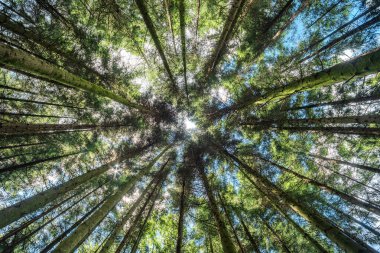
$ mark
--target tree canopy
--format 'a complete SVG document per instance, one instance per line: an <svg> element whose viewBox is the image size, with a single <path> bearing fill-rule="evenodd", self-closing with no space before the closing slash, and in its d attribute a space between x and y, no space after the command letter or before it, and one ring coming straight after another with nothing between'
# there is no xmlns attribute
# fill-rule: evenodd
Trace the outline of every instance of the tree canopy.
<svg viewBox="0 0 380 253"><path fill-rule="evenodd" d="M0 0L0 252L178 252L230 253L267 252L380 252L380 2L375 0L111 0Z"/></svg>

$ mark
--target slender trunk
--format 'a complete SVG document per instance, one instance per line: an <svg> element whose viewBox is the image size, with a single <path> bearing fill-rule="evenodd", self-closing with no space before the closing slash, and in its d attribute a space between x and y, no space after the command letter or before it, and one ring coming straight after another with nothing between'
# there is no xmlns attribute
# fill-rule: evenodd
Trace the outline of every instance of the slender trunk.
<svg viewBox="0 0 380 253"><path fill-rule="evenodd" d="M227 151L222 148L221 152L238 164L242 168L255 178L255 182L260 188L265 189L268 197L275 202L280 200L305 219L324 233L330 240L334 242L340 247L350 253L369 252L375 253L376 251L357 238L353 238L349 236L336 226L329 220L312 208L299 201L279 188L258 172Z"/></svg>
<svg viewBox="0 0 380 253"><path fill-rule="evenodd" d="M177 55L178 53L176 47L176 45L174 33L172 22L171 11L170 13L169 7L170 3L168 2L171 0L164 0L163 3L164 3L164 7L166 11L166 15L167 17L168 23L171 33L173 45L175 54Z"/></svg>
<svg viewBox="0 0 380 253"><path fill-rule="evenodd" d="M37 142L39 143L24 144L14 145L8 146L4 146L0 147L0 150L9 149L11 149L23 147L27 147L41 145L45 145L48 143L46 142Z"/></svg>
<svg viewBox="0 0 380 253"><path fill-rule="evenodd" d="M238 235L236 231L230 216L230 214L226 207L225 202L219 192L217 193L220 201L220 203L224 212L225 212L225 215L229 224L232 229L233 233L239 247L241 252L244 253L245 251L243 246L242 245Z"/></svg>
<svg viewBox="0 0 380 253"><path fill-rule="evenodd" d="M109 252L117 236L130 218L133 213L140 204L149 190L151 189L151 187L156 180L156 178L155 178L151 180L151 181L146 187L139 197L134 203L133 205L127 212L123 217L121 221L117 223L115 227L108 237L108 238L105 242L104 246L101 248L100 253L105 253Z"/></svg>
<svg viewBox="0 0 380 253"><path fill-rule="evenodd" d="M81 152L76 152L63 155L56 156L42 159L40 159L25 163L21 164L13 165L3 168L0 169L0 174L5 173L11 172L15 172L15 171L33 166L43 163L58 160L71 156L76 155L87 152L88 151L79 151Z"/></svg>
<svg viewBox="0 0 380 253"><path fill-rule="evenodd" d="M260 219L267 229L273 234L276 239L276 241L280 244L282 249L286 252L291 253L290 249L288 248L286 244L273 228L270 225L266 220L259 215Z"/></svg>
<svg viewBox="0 0 380 253"><path fill-rule="evenodd" d="M155 205L155 202L158 196L158 193L152 203L147 215L146 216L138 234L137 239L132 248L130 253L135 253L137 249L141 239L142 238L144 229L150 217Z"/></svg>
<svg viewBox="0 0 380 253"><path fill-rule="evenodd" d="M230 106L219 110L215 115L219 117L223 116L223 115L234 111L243 109L250 105L260 105L268 103L269 101L282 99L296 93L321 87L330 85L344 81L355 76L363 76L379 72L380 70L380 50L379 48L371 52L364 54L352 60L337 64L329 68L310 75L306 77L288 83L288 85L275 88L265 93L265 94L256 96L249 93Z"/></svg>
<svg viewBox="0 0 380 253"><path fill-rule="evenodd" d="M12 21L11 18L4 14L0 14L0 25L10 31L24 38L28 41L32 41L37 44L45 48L47 51L52 52L64 58L65 60L65 64L68 66L75 64L77 67L85 69L88 73L96 76L101 79L105 78L99 73L99 72L92 68L88 66L84 61L77 58L71 53L65 51L64 49L57 47L57 43L53 43L49 42L41 36L41 32L37 31L31 31L25 28L22 24L18 23Z"/></svg>
<svg viewBox="0 0 380 253"><path fill-rule="evenodd" d="M365 30L366 29L376 24L380 21L380 15L378 15L370 20L355 28L335 39L334 39L324 46L319 49L308 56L300 60L298 63L301 63L317 55L326 50L331 48L340 42L347 38Z"/></svg>
<svg viewBox="0 0 380 253"><path fill-rule="evenodd" d="M374 5L361 14L357 16L348 22L344 24L327 35L320 39L312 43L304 49L292 56L290 59L283 63L285 65L289 63L290 62L294 61L294 59L297 59L305 53L306 53L325 40L338 32L339 32L359 19L376 9L379 5L380 4L374 4ZM289 70L291 68L289 67L285 69L284 72ZM343 39L343 37L341 37L339 38Z"/></svg>
<svg viewBox="0 0 380 253"><path fill-rule="evenodd" d="M337 163L343 165L347 165L352 167L369 171L377 173L380 173L380 168L376 168L364 165L353 163L336 159L332 158L329 158L321 156L314 154L308 154L309 156L326 161L331 162Z"/></svg>
<svg viewBox="0 0 380 253"><path fill-rule="evenodd" d="M284 211L280 206L280 205L275 202L274 201L273 205L278 212L290 223L291 223L294 228L307 240L314 246L314 248L318 250L318 252L328 253L328 251L324 249L322 245L315 239L310 235Z"/></svg>
<svg viewBox="0 0 380 253"><path fill-rule="evenodd" d="M0 85L0 88L5 89L12 90L18 92L30 94L35 95L43 96L45 95L41 95L41 94L29 91L27 91L17 88L12 87L5 85Z"/></svg>
<svg viewBox="0 0 380 253"><path fill-rule="evenodd" d="M240 222L242 225L246 235L247 236L250 243L256 253L260 253L259 245L253 237L250 231L249 230L248 226L245 224L244 220L241 215L238 211L235 211L235 213L238 217Z"/></svg>
<svg viewBox="0 0 380 253"><path fill-rule="evenodd" d="M184 0L179 0L179 11L180 21L181 41L181 49L183 66L183 70L185 89L188 106L190 106L189 97L188 87L187 80L187 73L186 54L186 44L185 25L186 27L185 18L185 5Z"/></svg>
<svg viewBox="0 0 380 253"><path fill-rule="evenodd" d="M380 232L372 227L361 221L355 218L351 215L350 215L339 209L333 205L330 204L326 202L322 203L324 204L331 208L338 213L353 221L369 231L375 235L379 237L380 237Z"/></svg>
<svg viewBox="0 0 380 253"><path fill-rule="evenodd" d="M152 199L152 205L154 205L154 201L155 201L159 194L160 188L161 188L168 171L163 171L165 167L169 160L161 167L160 172L156 173L159 174L158 177L159 178L151 192L140 209L138 214L137 215L134 219L132 224L131 225L128 229L122 240L115 251L115 253L120 253L123 249L124 247L127 243L130 238L129 238L134 229L137 225L141 218L147 206Z"/></svg>
<svg viewBox="0 0 380 253"><path fill-rule="evenodd" d="M209 183L203 167L204 166L198 166L198 170L206 192L209 202L209 206L216 222L221 241L224 253L233 253L237 252L234 245L232 240L229 234L226 226L220 213L218 209L217 203L212 191L211 187Z"/></svg>
<svg viewBox="0 0 380 253"><path fill-rule="evenodd" d="M156 31L154 27L153 22L150 16L149 15L148 10L144 1L139 0L135 0L135 2L138 8L148 30L152 38L158 52L160 56L171 83L174 90L177 90L176 84L173 75L171 71L163 50L162 46Z"/></svg>
<svg viewBox="0 0 380 253"><path fill-rule="evenodd" d="M356 197L350 195L334 188L310 178L300 174L294 171L276 163L265 158L257 154L254 155L261 160L274 166L280 169L282 172L286 172L291 174L295 176L302 181L306 183L308 183L328 192L332 194L336 195L350 203L354 205L360 206L361 208L365 209L370 212L380 215L380 206L366 200L362 200Z"/></svg>
<svg viewBox="0 0 380 253"><path fill-rule="evenodd" d="M250 130L257 131L262 131L274 129L275 130L286 130L290 132L319 132L327 134L338 134L359 135L369 137L375 137L380 135L380 128L374 127L315 127L293 126L289 127L285 126L272 127L262 126L254 126L249 128Z"/></svg>
<svg viewBox="0 0 380 253"><path fill-rule="evenodd" d="M275 125L279 126L288 125L292 126L293 125L301 125L324 124L372 124L370 123L380 124L380 115L360 115L358 116L349 116L339 117L317 118L313 118L291 119L281 119L275 120L267 119L251 120L249 119L241 124L245 125L253 125L268 126Z"/></svg>
<svg viewBox="0 0 380 253"><path fill-rule="evenodd" d="M80 130L84 131L91 130L91 131L112 128L116 128L127 127L132 125L132 123L127 124L123 123L119 123L115 122L116 123L106 123L97 125L93 124L17 124L19 123L13 124L0 124L0 135L15 135L22 134L24 135L43 134L59 132L72 132Z"/></svg>
<svg viewBox="0 0 380 253"><path fill-rule="evenodd" d="M58 203L50 207L44 211L26 222L22 223L21 225L16 228L11 230L1 237L0 242L1 243L2 243L9 238L13 236L18 234L19 232L23 230L31 224L52 211L53 210L58 208L71 199L75 197L81 193L80 190L72 195Z"/></svg>
<svg viewBox="0 0 380 253"><path fill-rule="evenodd" d="M138 110L145 113L151 113L149 109L136 103L132 102L125 98L115 94L101 87L75 75L65 70L47 63L22 51L0 43L0 62L5 68L16 71L28 74L64 85L81 89L97 95L107 97L113 100L121 103L127 106Z"/></svg>
<svg viewBox="0 0 380 253"><path fill-rule="evenodd" d="M212 240L211 236L210 238L209 236L210 249L211 253L214 253L213 245Z"/></svg>
<svg viewBox="0 0 380 253"><path fill-rule="evenodd" d="M182 183L181 194L180 201L179 214L177 238L176 249L176 253L180 253L182 252L182 248L183 232L184 221L185 205L186 198L185 194L186 184L186 179L184 175L181 175Z"/></svg>
<svg viewBox="0 0 380 253"><path fill-rule="evenodd" d="M233 0L227 19L223 27L222 32L210 58L207 62L205 66L204 73L204 81L207 81L209 76L214 73L216 67L222 58L223 54L225 50L224 50L231 36L232 32L237 24L237 20L245 3L245 0Z"/></svg>
<svg viewBox="0 0 380 253"><path fill-rule="evenodd" d="M44 105L48 105L60 107L64 107L68 108L79 109L81 110L86 109L86 108L69 105L53 103L49 102L38 101L25 99L17 98L8 97L0 96L0 100L13 101L23 102L26 103L32 103Z"/></svg>
<svg viewBox="0 0 380 253"><path fill-rule="evenodd" d="M135 156L141 153L151 145L149 145L133 150L130 150L127 155L121 156L110 162L96 169L90 171L77 177L70 180L60 185L56 186L32 196L4 209L0 210L0 217L5 217L2 219L0 219L0 229L8 225L24 216L37 210L43 207L47 204L54 200L58 197L76 188L84 183L89 181L94 178L104 173L110 169L115 165L127 159Z"/></svg>
<svg viewBox="0 0 380 253"><path fill-rule="evenodd" d="M0 115L5 115L13 117L33 117L50 118L60 118L77 119L72 117L67 116L51 115L31 114L33 113L14 113L10 112L0 111Z"/></svg>
<svg viewBox="0 0 380 253"><path fill-rule="evenodd" d="M306 29L310 29L312 26L318 22L328 14L344 0L338 0L337 2L332 5L321 15L306 28Z"/></svg>
<svg viewBox="0 0 380 253"><path fill-rule="evenodd" d="M261 45L261 47L255 50L255 53L254 60L258 58L260 55L264 53L265 49L271 46L276 43L283 33L298 16L305 8L309 6L310 2L310 0L303 0L302 4L301 5L297 11L286 21L284 25L282 25L278 31L277 31L273 37L269 38L267 42L266 43ZM285 12L286 11L290 8L291 4L294 1L290 0L280 13L280 16L283 16Z"/></svg>
<svg viewBox="0 0 380 253"><path fill-rule="evenodd" d="M292 111L296 110L309 109L317 107L328 106L341 106L346 105L352 103L358 103L371 101L378 100L380 99L380 94L374 94L369 96L363 97L362 96L353 98L345 99L337 101L326 102L322 103L305 105L305 106L292 107L290 108L284 109L284 111Z"/></svg>
<svg viewBox="0 0 380 253"><path fill-rule="evenodd" d="M26 235L22 237L12 241L12 243L9 247L8 250L13 249L16 245L29 238L33 235L39 231L43 228L50 224L56 219L65 213L88 196L91 192L90 192L76 201L71 205L65 208L56 215L40 226L30 232ZM105 200L107 198L104 198L97 206L97 207L101 205Z"/></svg>
<svg viewBox="0 0 380 253"><path fill-rule="evenodd" d="M133 188L137 181L150 172L154 164L153 161L157 161L170 146L169 146L154 159L148 166L141 170L135 175L130 177L128 181L122 184L114 194L110 197L107 200L98 210L89 217L86 221L79 225L77 229L62 241L58 245L53 252L71 252L75 250L93 231L98 225L108 214L117 204L122 198L127 193Z"/></svg>
<svg viewBox="0 0 380 253"><path fill-rule="evenodd" d="M41 253L45 253L50 251L56 244L64 238L72 231L77 227L95 211L100 207L100 205L104 203L105 199L104 199L92 208L84 215L77 221L73 224L61 234L48 244L45 248L41 250Z"/></svg>
<svg viewBox="0 0 380 253"><path fill-rule="evenodd" d="M195 36L195 51L197 51L198 41L198 36L199 24L200 14L201 0L197 0L197 15L196 19Z"/></svg>

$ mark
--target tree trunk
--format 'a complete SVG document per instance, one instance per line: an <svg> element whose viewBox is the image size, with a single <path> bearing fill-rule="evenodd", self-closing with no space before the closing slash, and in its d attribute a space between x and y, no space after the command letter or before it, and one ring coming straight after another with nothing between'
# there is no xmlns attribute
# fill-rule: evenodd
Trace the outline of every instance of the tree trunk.
<svg viewBox="0 0 380 253"><path fill-rule="evenodd" d="M238 211L235 210L235 214L238 216L239 220L242 225L246 235L247 235L248 239L249 240L251 245L256 253L260 253L259 245L258 244L253 237L249 230L249 229L245 223L241 215Z"/></svg>
<svg viewBox="0 0 380 253"><path fill-rule="evenodd" d="M258 126L252 126L254 127L250 127L250 130L256 131L275 130L285 130L291 132L319 132L327 134L341 134L356 135L360 135L364 137L375 137L380 135L380 128L374 127L318 127L296 126L280 126L276 127Z"/></svg>
<svg viewBox="0 0 380 253"><path fill-rule="evenodd" d="M317 118L313 118L291 119L285 119L273 120L267 119L257 120L253 120L247 119L249 120L241 124L245 125L259 125L268 126L275 125L279 126L288 125L290 126L295 125L302 125L325 124L369 124L373 123L376 124L380 124L380 115L360 115L358 116L349 116L339 117Z"/></svg>
<svg viewBox="0 0 380 253"><path fill-rule="evenodd" d="M198 170L209 200L209 206L214 217L216 222L221 241L224 253L235 253L237 252L234 245L232 240L229 234L226 226L218 209L217 203L212 191L211 187L209 183L203 167L202 166L198 166Z"/></svg>
<svg viewBox="0 0 380 253"><path fill-rule="evenodd" d="M21 169L37 165L43 163L57 160L71 156L76 155L87 152L88 151L79 151L81 152L76 152L63 155L56 156L48 158L40 159L29 162L26 163L13 165L3 168L0 169L0 174L7 173L11 172L11 173Z"/></svg>
<svg viewBox="0 0 380 253"><path fill-rule="evenodd" d="M216 67L222 58L224 51L225 47L226 47L231 36L232 32L237 24L237 20L245 3L246 0L233 0L229 12L227 19L223 27L223 29L218 41L209 60L207 62L205 66L204 73L204 82L208 81L209 76L214 73Z"/></svg>
<svg viewBox="0 0 380 253"><path fill-rule="evenodd" d="M139 0L135 0L135 2L138 8L148 30L151 36L162 61L171 83L174 90L177 90L176 84L172 73L169 66L159 39L156 31L154 27L153 22L150 16L149 15L146 5L143 1Z"/></svg>
<svg viewBox="0 0 380 253"><path fill-rule="evenodd" d="M275 202L281 200L288 206L305 219L324 233L330 240L334 242L340 247L350 253L369 252L375 253L376 251L357 238L353 239L333 224L326 218L312 208L306 205L282 190L275 185L266 178L233 155L223 149L221 152L238 164L242 168L255 178L255 182L260 188L265 189L269 198Z"/></svg>
<svg viewBox="0 0 380 253"><path fill-rule="evenodd" d="M220 203L224 212L225 212L226 217L229 224L232 229L233 233L239 247L241 252L244 253L245 251L243 246L242 245L238 235L236 231L230 216L230 214L226 207L225 202L219 192L217 193L220 201Z"/></svg>
<svg viewBox="0 0 380 253"><path fill-rule="evenodd" d="M58 45L53 43L48 42L42 38L41 33L37 31L30 31L25 28L22 24L18 23L12 21L11 18L4 14L0 14L0 25L6 29L20 36L41 46L47 50L47 51L52 52L64 58L65 60L65 65L69 66L74 64L80 68L84 68L88 73L98 77L103 80L104 78L99 72L94 69L90 67L83 61L77 58L71 54L56 46Z"/></svg>
<svg viewBox="0 0 380 253"><path fill-rule="evenodd" d="M336 159L332 158L329 158L321 156L314 154L307 154L311 157L312 157L330 162L338 163L338 164L351 166L352 167L369 171L377 173L380 173L380 168L376 168L364 165L353 163Z"/></svg>
<svg viewBox="0 0 380 253"><path fill-rule="evenodd" d="M176 253L180 253L182 252L182 248L183 232L184 221L185 205L186 198L185 194L186 184L186 179L184 175L181 175L182 179L182 184L180 201L179 214L177 238L176 249Z"/></svg>
<svg viewBox="0 0 380 253"><path fill-rule="evenodd" d="M165 167L169 160L161 167L161 168L157 176L158 180L155 185L151 192L140 209L138 214L137 215L134 219L132 224L131 225L128 229L122 240L115 251L115 253L120 253L130 238L129 238L134 229L137 225L141 218L148 204L151 200L153 201L152 205L154 205L154 201L155 201L159 194L160 188L161 188L164 181L164 179L167 175L169 171L163 171Z"/></svg>
<svg viewBox="0 0 380 253"><path fill-rule="evenodd" d="M99 86L81 78L65 70L47 63L42 60L32 56L18 49L13 48L6 45L0 44L0 62L5 68L16 71L33 75L39 78L43 78L60 84L81 89L97 95L106 97L130 107L145 113L152 113L149 109L136 103L132 102L127 99L113 93Z"/></svg>
<svg viewBox="0 0 380 253"><path fill-rule="evenodd" d="M152 203L147 215L146 216L138 234L137 239L132 248L130 253L135 253L137 249L141 239L143 235L143 232L147 222L150 217L152 212L155 205L155 202L158 196L158 193Z"/></svg>
<svg viewBox="0 0 380 253"><path fill-rule="evenodd" d="M0 115L5 115L13 117L32 117L49 118L60 118L77 119L72 117L67 116L51 115L31 114L33 113L14 113L10 112L0 111Z"/></svg>
<svg viewBox="0 0 380 253"><path fill-rule="evenodd" d="M35 95L46 97L47 96L41 95L41 94L29 91L27 91L17 88L12 87L5 85L0 85L0 88L5 89L12 90L18 92L30 94Z"/></svg>
<svg viewBox="0 0 380 253"><path fill-rule="evenodd" d="M127 127L133 125L131 124L120 123L114 122L116 123L106 123L97 125L91 124L17 124L19 123L11 124L0 124L0 135L16 135L20 134L25 135L41 134L70 132L81 131L92 131L100 129L116 128Z"/></svg>
<svg viewBox="0 0 380 253"><path fill-rule="evenodd" d="M156 180L154 177L144 190L136 201L135 201L133 205L127 212L123 217L121 221L116 224L115 227L108 237L108 238L104 245L100 251L99 253L105 253L109 252L117 236L127 222L131 217L131 216L136 209L140 204L146 194L150 189L153 184ZM154 191L153 189L152 192Z"/></svg>
<svg viewBox="0 0 380 253"><path fill-rule="evenodd" d="M333 4L321 15L306 28L306 29L310 29L310 27L311 27L318 22L334 9L334 8L340 4L343 0L338 0L337 2Z"/></svg>
<svg viewBox="0 0 380 253"><path fill-rule="evenodd" d="M372 19L353 29L344 34L337 38L331 41L326 45L322 47L308 56L300 60L298 63L301 63L317 55L326 50L331 48L340 42L347 38L356 34L357 33L361 32L379 22L380 20L380 14Z"/></svg>
<svg viewBox="0 0 380 253"><path fill-rule="evenodd" d="M273 234L276 239L276 240L281 246L281 247L285 252L290 253L291 253L290 249L288 248L286 244L273 228L270 225L266 220L259 215L260 219L267 229Z"/></svg>
<svg viewBox="0 0 380 253"><path fill-rule="evenodd" d="M0 96L0 100L13 101L28 103L32 103L44 105L48 105L60 107L63 107L77 109L81 110L86 109L86 108L69 105L53 103L49 102L38 101L25 99Z"/></svg>
<svg viewBox="0 0 380 253"><path fill-rule="evenodd" d="M234 104L228 107L221 109L215 114L219 117L223 116L223 115L234 111L243 109L250 105L261 105L269 102L270 101L282 99L296 93L321 87L344 81L355 76L363 76L379 72L380 70L380 48L373 51L362 55L352 60L337 64L329 68L310 75L306 77L288 83L288 85L275 88L265 93L265 94L256 96L249 93Z"/></svg>
<svg viewBox="0 0 380 253"><path fill-rule="evenodd" d="M107 199L105 203L94 213L84 222L72 233L62 241L60 243L53 252L70 252L75 250L93 231L98 225L116 205L122 198L127 193L133 188L137 181L150 172L154 164L150 163L148 166L141 170L135 175L130 177L130 178L127 182L123 183L113 195ZM163 153L162 152L152 161L155 161L160 158ZM163 150L166 151L167 149Z"/></svg>
<svg viewBox="0 0 380 253"><path fill-rule="evenodd" d="M8 225L26 215L35 211L49 203L54 200L58 197L76 188L86 182L104 173L110 169L115 165L127 159L135 156L142 152L151 145L147 145L130 151L128 153L118 157L118 158L96 169L90 171L77 177L70 180L60 185L56 186L32 196L4 209L0 210L0 217L5 217L2 219L0 219L0 229Z"/></svg>
<svg viewBox="0 0 380 253"><path fill-rule="evenodd" d="M274 166L278 168L283 172L286 172L291 174L295 176L302 181L308 183L328 192L332 194L336 195L350 203L354 205L360 206L361 208L365 209L370 212L380 215L380 207L373 203L366 200L362 200L334 188L322 183L315 180L302 175L294 171L276 163L265 158L257 154L254 155L261 160Z"/></svg>
<svg viewBox="0 0 380 253"><path fill-rule="evenodd" d="M11 149L23 147L27 147L39 145L45 145L48 143L46 142L38 142L38 143L22 144L17 145L5 146L0 147L0 150L9 149Z"/></svg>
<svg viewBox="0 0 380 253"><path fill-rule="evenodd" d="M188 106L190 106L189 97L188 87L187 80L187 72L186 53L186 44L185 25L186 27L185 18L185 5L184 0L179 0L179 11L180 21L181 41L181 49L183 66L183 70L185 90Z"/></svg>
<svg viewBox="0 0 380 253"><path fill-rule="evenodd" d="M163 3L164 3L164 7L166 11L166 15L167 17L168 23L171 33L173 44L175 54L178 55L177 48L176 50L176 45L174 33L172 22L172 19L171 14L169 8L170 4L169 1L171 0L164 0Z"/></svg>
<svg viewBox="0 0 380 253"><path fill-rule="evenodd" d="M370 101L379 100L380 98L380 94L374 94L369 96L363 97L358 97L340 100L338 101L334 101L321 103L315 104L311 104L303 106L293 107L285 109L283 110L286 111L292 111L296 110L309 109L317 107L328 106L339 106L346 105L352 103L358 103Z"/></svg>

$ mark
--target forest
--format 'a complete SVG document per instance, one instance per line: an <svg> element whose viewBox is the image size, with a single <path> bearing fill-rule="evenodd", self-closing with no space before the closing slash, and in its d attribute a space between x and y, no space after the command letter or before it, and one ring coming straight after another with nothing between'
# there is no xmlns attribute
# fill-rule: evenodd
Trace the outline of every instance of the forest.
<svg viewBox="0 0 380 253"><path fill-rule="evenodd" d="M107 253L249 253L302 252L373 253L380 252L380 0L0 0L0 253L48 252Z"/></svg>

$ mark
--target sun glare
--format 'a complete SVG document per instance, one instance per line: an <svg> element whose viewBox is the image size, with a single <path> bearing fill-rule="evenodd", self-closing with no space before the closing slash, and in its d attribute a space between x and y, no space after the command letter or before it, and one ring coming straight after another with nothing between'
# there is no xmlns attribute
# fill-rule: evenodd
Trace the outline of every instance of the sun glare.
<svg viewBox="0 0 380 253"><path fill-rule="evenodd" d="M186 117L184 122L185 126L185 129L188 130L193 130L197 129L197 127L195 123L189 119L187 118Z"/></svg>

